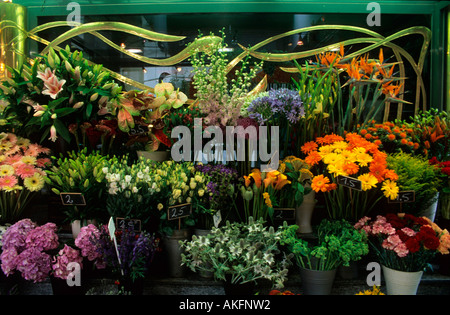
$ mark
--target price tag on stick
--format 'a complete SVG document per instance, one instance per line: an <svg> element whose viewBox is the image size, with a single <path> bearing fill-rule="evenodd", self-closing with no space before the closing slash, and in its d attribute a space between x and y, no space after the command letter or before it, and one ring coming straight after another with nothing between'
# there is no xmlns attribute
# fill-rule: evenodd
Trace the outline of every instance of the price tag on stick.
<svg viewBox="0 0 450 315"><path fill-rule="evenodd" d="M114 244L118 261L121 271L122 277L124 274L124 273L122 269L121 261L119 253L117 244L117 240L115 236L115 231L116 229L113 217L110 217L110 219L108 225L108 229L111 240L115 243Z"/></svg>
<svg viewBox="0 0 450 315"><path fill-rule="evenodd" d="M359 180L355 178L344 176L338 176L337 180L339 185L341 185L349 188L352 189L360 191L362 190L362 182Z"/></svg>
<svg viewBox="0 0 450 315"><path fill-rule="evenodd" d="M397 198L394 200L388 199L388 203L410 203L415 202L415 191L410 190L412 191L399 191L398 194Z"/></svg>
<svg viewBox="0 0 450 315"><path fill-rule="evenodd" d="M296 213L295 208L274 208L273 219L275 221L295 220L296 216Z"/></svg>
<svg viewBox="0 0 450 315"><path fill-rule="evenodd" d="M189 216L192 212L192 204L188 203L184 204L182 204L174 206L169 207L167 211L167 216L168 220L174 220L178 219L179 223L179 231L181 228L181 218L184 218Z"/></svg>

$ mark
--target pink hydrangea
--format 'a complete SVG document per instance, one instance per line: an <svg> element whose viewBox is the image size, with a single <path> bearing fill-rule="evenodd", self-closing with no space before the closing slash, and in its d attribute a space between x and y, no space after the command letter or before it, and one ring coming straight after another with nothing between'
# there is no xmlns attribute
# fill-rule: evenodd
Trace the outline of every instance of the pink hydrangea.
<svg viewBox="0 0 450 315"><path fill-rule="evenodd" d="M69 275L72 271L72 268L67 268L70 263L78 263L80 266L80 270L82 267L82 262L83 258L80 255L79 251L65 244L63 249L60 250L57 256L54 258L52 267L54 276L62 279L66 280Z"/></svg>
<svg viewBox="0 0 450 315"><path fill-rule="evenodd" d="M13 274L17 266L17 261L18 253L16 249L17 248L11 247L3 250L0 257L1 261L1 268L5 275L9 276L9 275Z"/></svg>
<svg viewBox="0 0 450 315"><path fill-rule="evenodd" d="M26 238L26 244L27 248L34 247L41 251L45 251L50 250L57 248L59 244L58 237L56 233L57 229L56 225L53 223L47 223L47 224L37 227L29 232Z"/></svg>
<svg viewBox="0 0 450 315"><path fill-rule="evenodd" d="M35 282L41 282L45 281L51 270L51 256L46 253L41 251L35 247L32 247L20 253L17 259L17 265L16 269L21 273L23 278Z"/></svg>
<svg viewBox="0 0 450 315"><path fill-rule="evenodd" d="M93 261L96 259L101 257L100 253L98 252L97 247L94 241L100 239L100 232L96 226L92 224L87 225L89 226L85 226L80 229L80 232L75 240L75 245L81 249L81 256L86 257L89 261Z"/></svg>
<svg viewBox="0 0 450 315"><path fill-rule="evenodd" d="M17 222L8 228L3 235L2 240L3 246L3 250L11 248L15 248L18 251L22 251L26 246L26 242L27 234L36 227L36 224L29 219L24 219Z"/></svg>

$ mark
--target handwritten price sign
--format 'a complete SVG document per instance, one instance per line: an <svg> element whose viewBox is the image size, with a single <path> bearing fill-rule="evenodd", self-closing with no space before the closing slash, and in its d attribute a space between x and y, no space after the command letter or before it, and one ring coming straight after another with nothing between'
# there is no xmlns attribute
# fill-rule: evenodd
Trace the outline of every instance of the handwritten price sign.
<svg viewBox="0 0 450 315"><path fill-rule="evenodd" d="M295 209L293 208L274 208L273 219L274 220L278 221L291 220L295 220L296 214Z"/></svg>
<svg viewBox="0 0 450 315"><path fill-rule="evenodd" d="M397 198L394 200L392 200L388 199L388 203L411 203L415 201L415 191L399 191Z"/></svg>
<svg viewBox="0 0 450 315"><path fill-rule="evenodd" d="M359 180L351 177L343 176L339 176L337 180L338 180L338 184L349 188L352 189L360 191L362 190L362 182Z"/></svg>
<svg viewBox="0 0 450 315"><path fill-rule="evenodd" d="M192 212L192 204L188 203L179 205L169 207L167 211L168 211L167 216L168 220L172 220L179 219L186 217L188 217Z"/></svg>
<svg viewBox="0 0 450 315"><path fill-rule="evenodd" d="M84 196L80 193L61 193L60 195L62 203L65 206L85 206L86 204L86 202Z"/></svg>

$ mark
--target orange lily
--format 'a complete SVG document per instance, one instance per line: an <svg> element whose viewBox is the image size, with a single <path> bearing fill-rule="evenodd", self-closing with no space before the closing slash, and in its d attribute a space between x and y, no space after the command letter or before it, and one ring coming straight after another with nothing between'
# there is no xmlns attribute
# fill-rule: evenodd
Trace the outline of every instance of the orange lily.
<svg viewBox="0 0 450 315"><path fill-rule="evenodd" d="M270 185L272 185L276 182L279 172L277 171L271 171L267 173L264 180L263 179L264 185L265 189L266 188Z"/></svg>
<svg viewBox="0 0 450 315"><path fill-rule="evenodd" d="M261 172L259 169L253 169L249 176L253 178L255 182L256 187L259 188L260 188L262 183Z"/></svg>
<svg viewBox="0 0 450 315"><path fill-rule="evenodd" d="M287 176L281 173L280 173L277 179L277 181L275 185L275 189L277 190L281 190L286 184L290 184L292 182L287 179Z"/></svg>

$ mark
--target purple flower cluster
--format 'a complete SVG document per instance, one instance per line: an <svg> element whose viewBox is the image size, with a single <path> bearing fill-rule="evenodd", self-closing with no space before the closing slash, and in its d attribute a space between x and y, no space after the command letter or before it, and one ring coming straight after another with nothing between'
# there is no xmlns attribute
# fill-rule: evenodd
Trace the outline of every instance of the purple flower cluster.
<svg viewBox="0 0 450 315"><path fill-rule="evenodd" d="M55 223L48 223L39 227L29 219L24 219L9 227L4 234L3 241L3 250L0 258L2 271L8 276L14 273L16 270L19 271L24 279L36 282L41 282L45 280L52 269L52 258L46 251L54 250L59 246L58 237L56 233L57 229Z"/></svg>
<svg viewBox="0 0 450 315"><path fill-rule="evenodd" d="M208 175L211 178L207 185L207 190L209 194L210 207L213 209L218 210L225 207L230 204L229 199L230 198L229 191L234 188L234 184L235 184L238 178L238 173L236 169L227 166L222 164L213 165L209 164L204 165L195 165L196 170ZM233 188L229 186L233 186Z"/></svg>
<svg viewBox="0 0 450 315"><path fill-rule="evenodd" d="M81 256L79 251L70 247L66 243L63 249L60 250L58 254L54 257L52 266L53 272L55 277L60 278L66 280L72 270L68 270L68 265L73 262L78 263L82 269L82 262L83 258Z"/></svg>
<svg viewBox="0 0 450 315"><path fill-rule="evenodd" d="M97 248L96 240L100 238L100 231L94 224L90 224L87 226L85 226L80 229L80 232L75 240L75 244L81 251L81 256L86 257L89 261L93 261L99 258L101 258L101 254L99 252Z"/></svg>
<svg viewBox="0 0 450 315"><path fill-rule="evenodd" d="M280 119L286 119L289 123L293 124L297 123L304 114L305 113L303 103L299 94L298 91L287 89L283 89L275 90L273 89L269 91L269 95L260 97L252 101L247 110L249 114L249 118L255 119L260 125L264 125L268 123L272 123Z"/></svg>

